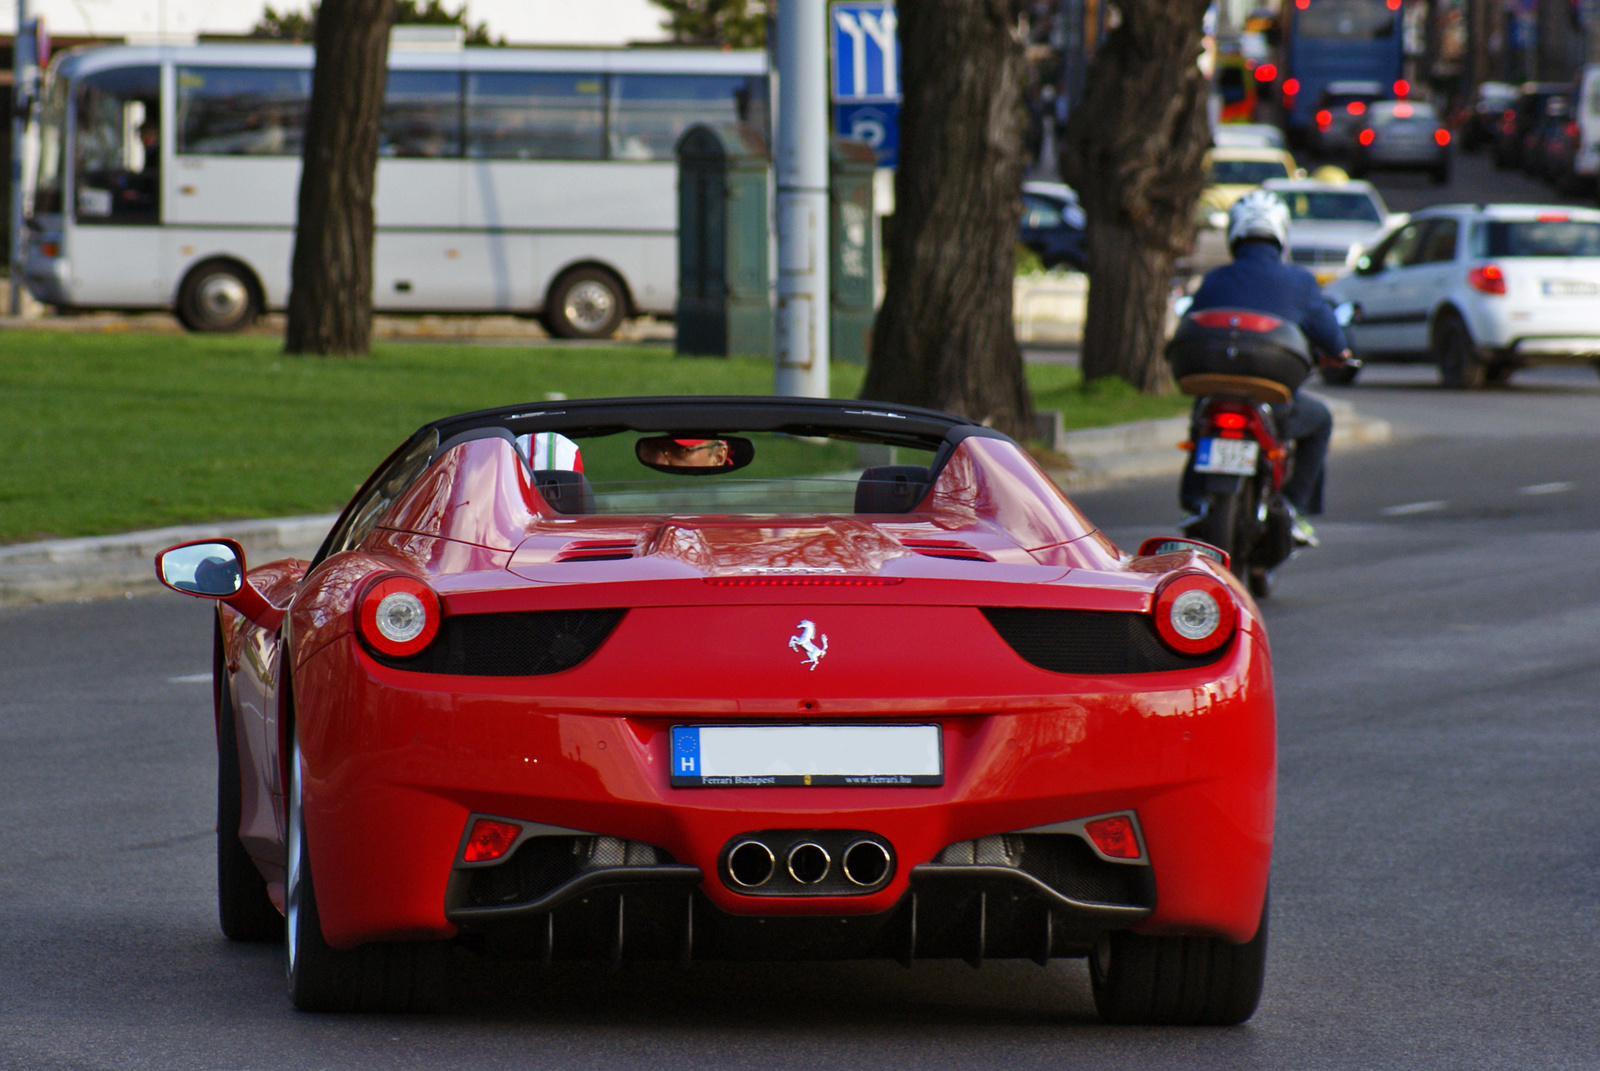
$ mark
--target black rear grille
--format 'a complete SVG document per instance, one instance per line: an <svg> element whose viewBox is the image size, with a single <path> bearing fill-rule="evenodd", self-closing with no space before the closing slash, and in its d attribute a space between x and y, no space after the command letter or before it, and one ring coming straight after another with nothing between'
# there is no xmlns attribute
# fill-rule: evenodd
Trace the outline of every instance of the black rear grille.
<svg viewBox="0 0 1600 1071"><path fill-rule="evenodd" d="M464 907L500 907L536 901L588 871L629 866L648 867L675 862L670 854L654 846L607 836L575 835L531 837L520 846L510 859L499 865L466 870Z"/></svg>
<svg viewBox="0 0 1600 1071"><path fill-rule="evenodd" d="M396 658L368 649L376 661L393 668L430 673L481 676L526 676L552 674L575 667L597 650L625 615L625 608L451 615L443 618L438 636L428 648L413 657Z"/></svg>
<svg viewBox="0 0 1600 1071"><path fill-rule="evenodd" d="M1008 867L1028 874L1062 895L1078 902L1150 907L1155 906L1155 889L1152 869L1145 865L1110 862L1098 856L1085 840L1075 834L1039 834L1011 833L989 836L950 845L941 852L936 863L947 866Z"/></svg>
<svg viewBox="0 0 1600 1071"><path fill-rule="evenodd" d="M1032 608L987 607L982 610L988 621L1021 658L1040 668L1061 673L1104 675L1166 671L1200 667L1220 660L1229 645L1199 656L1177 654L1162 643L1148 614L1134 613Z"/></svg>

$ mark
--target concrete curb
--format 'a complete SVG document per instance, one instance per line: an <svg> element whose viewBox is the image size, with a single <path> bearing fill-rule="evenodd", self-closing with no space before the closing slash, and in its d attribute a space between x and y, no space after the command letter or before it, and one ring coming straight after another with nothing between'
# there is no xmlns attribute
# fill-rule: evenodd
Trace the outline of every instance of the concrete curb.
<svg viewBox="0 0 1600 1071"><path fill-rule="evenodd" d="M335 520L336 514L172 527L117 535L0 546L0 606L120 597L152 592L161 588L153 572L153 555L169 545L213 537L232 537L244 547L248 560L259 563L284 558L311 558ZM1178 475L1185 455L1174 446L1188 436L1188 420L1181 417L1061 433L1056 413L1054 433L1043 436L1074 462L1071 469L1051 472L1051 476L1068 491L1097 489L1138 478ZM1325 400L1335 414L1335 449L1390 441L1393 431L1386 421L1358 416L1348 402Z"/></svg>

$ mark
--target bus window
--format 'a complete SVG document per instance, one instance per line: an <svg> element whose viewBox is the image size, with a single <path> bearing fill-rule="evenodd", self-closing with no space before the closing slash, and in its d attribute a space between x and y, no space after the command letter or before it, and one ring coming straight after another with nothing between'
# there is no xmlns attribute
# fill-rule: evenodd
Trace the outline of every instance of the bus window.
<svg viewBox="0 0 1600 1071"><path fill-rule="evenodd" d="M1395 9L1379 0L1320 0L1296 14L1295 30L1300 37L1310 40L1367 40L1383 38L1393 34L1396 24Z"/></svg>
<svg viewBox="0 0 1600 1071"><path fill-rule="evenodd" d="M470 72L467 77L467 154L470 158L536 160L594 160L602 158L604 122L602 76L596 73L505 72Z"/></svg>
<svg viewBox="0 0 1600 1071"><path fill-rule="evenodd" d="M52 74L49 80L40 114L40 151L32 211L40 216L58 214L63 211L62 200L63 160L65 145L64 133L67 109L67 79Z"/></svg>
<svg viewBox="0 0 1600 1071"><path fill-rule="evenodd" d="M76 218L79 223L148 224L159 223L159 68L142 66L113 69L91 74L79 81L76 96L76 131L75 148Z"/></svg>
<svg viewBox="0 0 1600 1071"><path fill-rule="evenodd" d="M388 74L385 98L380 125L379 155L383 157L418 158L458 158L461 150L461 74L455 71L391 70Z"/></svg>
<svg viewBox="0 0 1600 1071"><path fill-rule="evenodd" d="M673 160L677 141L688 127L697 123L731 123L743 121L755 126L766 136L766 99L764 79L743 76L627 74L612 76L609 127L611 158L641 160Z"/></svg>
<svg viewBox="0 0 1600 1071"><path fill-rule="evenodd" d="M290 68L180 67L177 71L177 153L184 155L235 155L300 156L310 89L310 71Z"/></svg>

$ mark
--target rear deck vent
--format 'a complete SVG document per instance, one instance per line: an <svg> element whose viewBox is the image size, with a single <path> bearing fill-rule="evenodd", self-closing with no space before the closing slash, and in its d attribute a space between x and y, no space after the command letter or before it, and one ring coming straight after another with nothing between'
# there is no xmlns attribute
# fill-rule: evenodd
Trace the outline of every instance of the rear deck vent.
<svg viewBox="0 0 1600 1071"><path fill-rule="evenodd" d="M914 538L900 540L903 546L925 556L955 560L968 561L993 562L994 558L970 544L959 540L925 539Z"/></svg>
<svg viewBox="0 0 1600 1071"><path fill-rule="evenodd" d="M596 651L628 611L619 608L446 615L442 620L438 636L425 650L407 659L380 655L369 647L367 652L377 661L392 668L429 673L481 676L527 676L551 674L575 667Z"/></svg>
<svg viewBox="0 0 1600 1071"><path fill-rule="evenodd" d="M1232 648L1231 643L1201 656L1180 655L1167 648L1160 640L1149 614L1139 613L1033 608L989 607L981 610L990 623L1019 656L1037 667L1054 672L1093 675L1114 675L1186 669L1216 663Z"/></svg>
<svg viewBox="0 0 1600 1071"><path fill-rule="evenodd" d="M553 562L586 562L624 560L637 556L637 540L627 540L585 540L568 543L555 555Z"/></svg>

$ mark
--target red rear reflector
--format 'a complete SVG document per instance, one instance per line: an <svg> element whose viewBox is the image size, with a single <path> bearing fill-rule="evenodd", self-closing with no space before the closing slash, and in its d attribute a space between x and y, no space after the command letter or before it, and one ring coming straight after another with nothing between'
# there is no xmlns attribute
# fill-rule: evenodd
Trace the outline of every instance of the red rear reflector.
<svg viewBox="0 0 1600 1071"><path fill-rule="evenodd" d="M1467 275L1467 282L1473 289L1486 294L1503 295L1507 293L1507 286L1503 270L1497 265L1492 263L1470 269Z"/></svg>
<svg viewBox="0 0 1600 1071"><path fill-rule="evenodd" d="M1259 64L1255 69L1254 74L1255 79L1260 82L1270 82L1276 79L1277 73L1275 65L1270 63Z"/></svg>
<svg viewBox="0 0 1600 1071"><path fill-rule="evenodd" d="M859 587L895 585L901 583L903 578L895 577L844 577L822 576L796 576L779 575L775 576L723 577L703 578L703 582L715 586L743 587L756 586L809 586Z"/></svg>
<svg viewBox="0 0 1600 1071"><path fill-rule="evenodd" d="M1190 319L1198 325L1211 328L1220 328L1231 327L1249 331L1262 332L1274 330L1282 325L1281 320L1263 314L1221 310L1209 310L1191 314Z"/></svg>
<svg viewBox="0 0 1600 1071"><path fill-rule="evenodd" d="M1292 96L1297 94L1301 85L1296 78L1290 78L1282 84L1282 91L1285 96Z"/></svg>
<svg viewBox="0 0 1600 1071"><path fill-rule="evenodd" d="M1393 88L1394 92L1397 97L1403 97L1408 96L1410 89L1409 82L1404 79L1400 79L1395 82ZM1390 5L1393 7L1398 7L1398 3ZM1396 114L1399 114L1398 108Z"/></svg>
<svg viewBox="0 0 1600 1071"><path fill-rule="evenodd" d="M1235 429L1242 429L1248 424L1248 419L1243 413L1223 412L1215 415L1213 421L1218 428Z"/></svg>
<svg viewBox="0 0 1600 1071"><path fill-rule="evenodd" d="M1107 857L1119 859L1139 859L1142 854L1132 820L1123 814L1089 822L1084 825L1084 830L1101 853Z"/></svg>
<svg viewBox="0 0 1600 1071"><path fill-rule="evenodd" d="M1325 128L1331 125L1332 113L1327 110L1321 110L1316 113L1315 120L1319 127Z"/></svg>
<svg viewBox="0 0 1600 1071"><path fill-rule="evenodd" d="M1545 213L1537 215L1537 221L1542 222L1570 222L1570 215L1563 213Z"/></svg>
<svg viewBox="0 0 1600 1071"><path fill-rule="evenodd" d="M501 858L509 851L522 832L521 825L489 819L480 818L474 823L463 852L463 862L487 862Z"/></svg>
<svg viewBox="0 0 1600 1071"><path fill-rule="evenodd" d="M1346 109L1349 115L1358 116L1365 114L1366 109L1366 103L1359 101L1355 101L1347 104Z"/></svg>
<svg viewBox="0 0 1600 1071"><path fill-rule="evenodd" d="M1452 138L1450 134L1446 129L1440 128L1436 130L1434 137L1436 142L1441 146L1447 146Z"/></svg>
<svg viewBox="0 0 1600 1071"><path fill-rule="evenodd" d="M1366 145L1371 145L1375 139L1375 133L1370 127L1362 130L1358 136L1359 144Z"/></svg>

